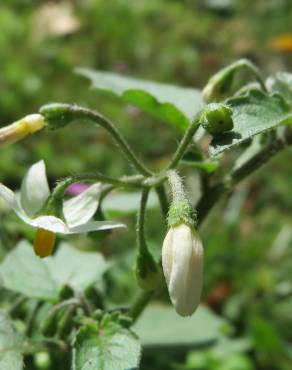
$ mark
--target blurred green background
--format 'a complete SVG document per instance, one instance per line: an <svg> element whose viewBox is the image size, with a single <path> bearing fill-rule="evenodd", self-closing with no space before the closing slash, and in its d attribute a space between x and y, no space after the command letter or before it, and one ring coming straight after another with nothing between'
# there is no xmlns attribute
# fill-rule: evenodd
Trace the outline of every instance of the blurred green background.
<svg viewBox="0 0 292 370"><path fill-rule="evenodd" d="M220 68L241 57L246 57L257 63L266 75L279 70L292 70L292 0L107 0L51 1L7 0L0 3L0 125L3 126L27 114L37 112L40 106L49 102L76 103L99 110L115 122L142 158L154 169L160 169L175 149L180 134L163 122L156 121L132 106L127 106L89 89L89 83L72 71L78 66L110 71L148 79L202 88L210 76ZM206 247L205 281L203 300L216 312L232 321L234 327L234 337L248 340L249 345L234 353L223 355L210 351L189 351L180 357L156 353L142 365L146 369L209 370L292 369L292 255L291 251L292 237L291 217L292 201L291 151L287 150L245 182L226 200L217 207L203 226L201 235ZM51 185L60 177L75 173L98 170L108 175L119 176L133 171L121 156L106 133L89 125L77 125L55 132L42 132L15 145L1 150L0 181L17 189L22 177L29 165L41 158L45 159ZM94 237L73 238L73 242L81 247L101 250L116 262L116 266L108 275L109 296L113 303L120 303L132 297L135 287L132 274L135 234L122 232L101 240ZM2 257L23 236L33 238L31 231L24 226L0 203L0 249ZM147 227L153 251L158 254L164 236L161 232L163 225L159 211L155 205L149 212ZM135 218L132 209L125 215L115 211L113 216L122 217L134 230ZM190 172L190 186L195 187L197 173Z"/></svg>

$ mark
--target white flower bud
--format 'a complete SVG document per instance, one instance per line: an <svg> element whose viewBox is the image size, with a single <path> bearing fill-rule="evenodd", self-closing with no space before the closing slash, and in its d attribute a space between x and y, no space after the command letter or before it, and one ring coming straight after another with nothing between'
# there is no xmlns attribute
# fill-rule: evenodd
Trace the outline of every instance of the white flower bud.
<svg viewBox="0 0 292 370"><path fill-rule="evenodd" d="M193 314L200 302L200 298L202 289L203 273L203 247L200 239L194 228L190 227L185 224L180 224L179 226L171 227L168 232L163 242L162 255L162 265L168 288L171 301L179 315L183 316L188 316Z"/></svg>
<svg viewBox="0 0 292 370"><path fill-rule="evenodd" d="M45 125L44 117L39 114L32 114L27 116L11 124L0 129L0 147L12 144L22 139L28 135L36 132L42 129Z"/></svg>

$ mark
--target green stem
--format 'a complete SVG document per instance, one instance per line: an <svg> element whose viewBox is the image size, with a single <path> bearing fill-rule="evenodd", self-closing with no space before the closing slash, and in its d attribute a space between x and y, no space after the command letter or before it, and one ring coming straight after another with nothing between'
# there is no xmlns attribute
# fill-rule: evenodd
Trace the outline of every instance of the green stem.
<svg viewBox="0 0 292 370"><path fill-rule="evenodd" d="M151 172L138 158L120 132L111 121L102 115L96 112L86 108L80 107L76 105L63 104L59 104L50 104L45 106L40 109L40 113L44 115L49 126L54 127L58 127L58 123L63 117L64 125L70 123L75 120L79 119L92 121L96 123L101 126L108 131L115 141L121 150L136 169L140 173L146 176L151 175Z"/></svg>
<svg viewBox="0 0 292 370"><path fill-rule="evenodd" d="M150 290L151 291L144 291L139 294L136 299L133 303L128 313L128 316L132 318L132 324L130 325L133 325L147 306L153 296L155 292Z"/></svg>
<svg viewBox="0 0 292 370"><path fill-rule="evenodd" d="M188 201L187 200L187 199L184 188L183 183L181 178L175 170L171 170L167 172L169 183L171 187L172 198L173 203L176 202Z"/></svg>
<svg viewBox="0 0 292 370"><path fill-rule="evenodd" d="M138 213L137 222L137 231L138 247L138 251L141 255L146 254L148 253L148 249L145 237L145 217L146 209L149 193L149 189L144 189L143 191L142 189L142 194L140 204L140 208Z"/></svg>
<svg viewBox="0 0 292 370"><path fill-rule="evenodd" d="M216 184L211 187L204 193L199 202L197 206L198 220L199 223L203 223L202 222L213 207L219 200L222 196L231 191L237 184L270 160L272 158L280 151L290 144L289 142L284 139L276 139L271 142L268 146L264 148L260 151L253 157L236 170L232 172L230 176L224 179L220 182Z"/></svg>
<svg viewBox="0 0 292 370"><path fill-rule="evenodd" d="M168 206L168 201L164 185L163 184L156 188L156 192L158 196L160 204L161 210L165 220L167 220L168 211L169 205Z"/></svg>
<svg viewBox="0 0 292 370"><path fill-rule="evenodd" d="M87 182L98 181L112 185L116 187L139 187L143 186L142 181L144 177L140 175L136 175L127 177L117 178L110 177L99 173L89 173L87 174L83 174L71 176L64 179L58 182L54 190L51 195L50 199L47 206L50 208L50 204L61 201L67 188L72 184L78 182Z"/></svg>
<svg viewBox="0 0 292 370"><path fill-rule="evenodd" d="M168 169L172 169L177 167L177 165L182 158L185 153L186 150L193 137L200 125L200 123L199 119L200 115L199 116L195 118L195 119L188 128L184 136L180 142L178 147L170 163L167 168Z"/></svg>

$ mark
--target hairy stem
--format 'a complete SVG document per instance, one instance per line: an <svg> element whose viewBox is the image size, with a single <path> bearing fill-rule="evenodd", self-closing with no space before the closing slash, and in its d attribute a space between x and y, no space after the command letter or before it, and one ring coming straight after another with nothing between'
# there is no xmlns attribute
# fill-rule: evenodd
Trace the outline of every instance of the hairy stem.
<svg viewBox="0 0 292 370"><path fill-rule="evenodd" d="M185 134L180 142L178 147L170 163L167 168L167 169L171 169L176 168L179 162L182 158L184 154L194 135L198 129L200 125L199 116L195 118L195 119L188 128L185 133Z"/></svg>
<svg viewBox="0 0 292 370"><path fill-rule="evenodd" d="M75 105L65 104L59 104L50 104L45 106L40 109L41 114L45 116L48 125L54 128L59 127L58 123L62 121L62 117L64 122L63 125L65 125L79 119L81 120L92 121L96 123L106 129L115 141L120 149L124 153L127 158L133 165L138 172L146 176L151 175L151 171L140 161L125 139L120 132L110 120L99 113L92 110Z"/></svg>

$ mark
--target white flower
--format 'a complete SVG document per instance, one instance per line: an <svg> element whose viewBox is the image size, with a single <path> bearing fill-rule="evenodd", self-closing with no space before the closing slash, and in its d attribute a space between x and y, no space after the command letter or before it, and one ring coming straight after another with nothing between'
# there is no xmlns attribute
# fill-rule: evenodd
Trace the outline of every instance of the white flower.
<svg viewBox="0 0 292 370"><path fill-rule="evenodd" d="M92 231L98 231L122 227L126 226L120 223L109 221L89 221L97 210L101 189L101 183L94 184L81 194L68 200L63 203L63 212L65 221L60 218L50 215L37 215L42 209L50 195L50 192L47 180L44 161L39 161L30 167L23 180L19 196L2 184L0 182L0 195L11 207L24 222L38 229L37 230L34 246L36 254L41 257L45 257L51 254L55 243L55 233L65 234L84 233Z"/></svg>
<svg viewBox="0 0 292 370"><path fill-rule="evenodd" d="M11 144L21 139L30 134L32 134L42 129L45 125L44 117L39 114L32 114L27 116L11 124L0 129L0 146L3 146Z"/></svg>
<svg viewBox="0 0 292 370"><path fill-rule="evenodd" d="M202 289L203 271L203 246L195 230L184 223L178 226L170 228L163 242L162 255L162 261L163 269L166 280L171 301L179 315L183 316L189 316L194 312L199 304Z"/></svg>

